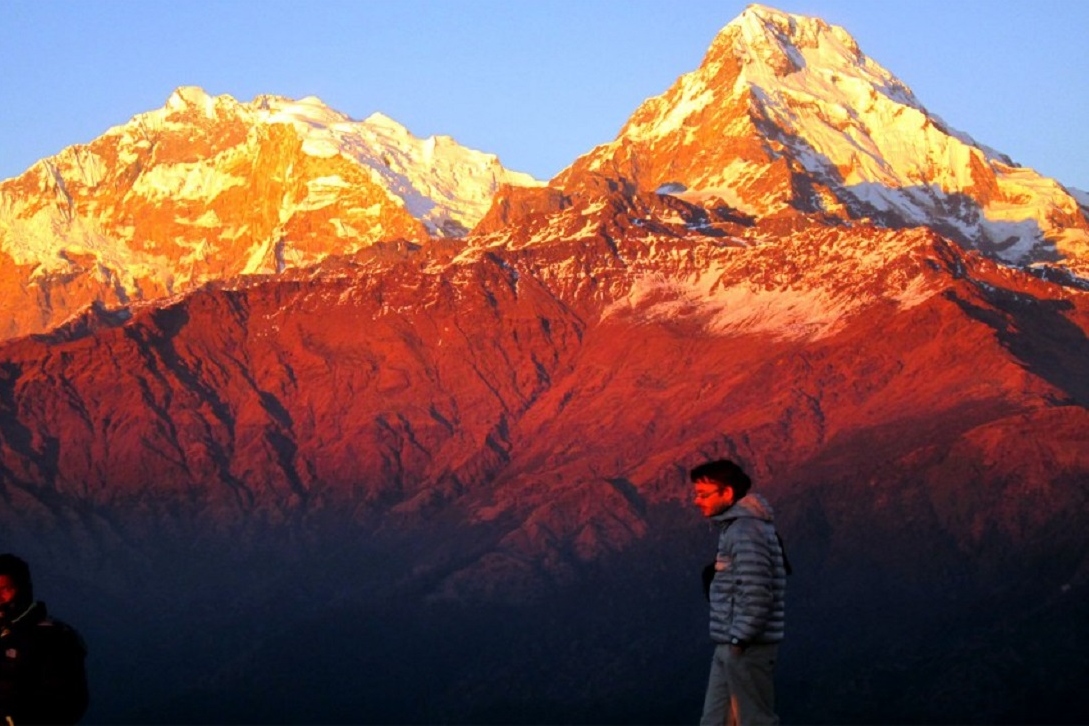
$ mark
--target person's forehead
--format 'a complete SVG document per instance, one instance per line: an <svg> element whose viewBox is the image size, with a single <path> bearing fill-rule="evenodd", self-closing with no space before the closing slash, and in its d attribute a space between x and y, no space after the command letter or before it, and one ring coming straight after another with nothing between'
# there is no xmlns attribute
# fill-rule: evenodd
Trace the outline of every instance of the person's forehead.
<svg viewBox="0 0 1089 726"><path fill-rule="evenodd" d="M4 574L0 574L0 588L11 588L15 587L15 583L13 579L9 576Z"/></svg>
<svg viewBox="0 0 1089 726"><path fill-rule="evenodd" d="M694 484L695 489L718 489L720 485L716 482L712 480L707 478L697 480Z"/></svg>

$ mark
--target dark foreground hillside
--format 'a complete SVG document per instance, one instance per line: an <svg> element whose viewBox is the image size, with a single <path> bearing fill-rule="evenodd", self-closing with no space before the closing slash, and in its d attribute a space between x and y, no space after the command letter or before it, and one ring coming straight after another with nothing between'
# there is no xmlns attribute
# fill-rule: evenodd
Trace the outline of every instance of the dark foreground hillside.
<svg viewBox="0 0 1089 726"><path fill-rule="evenodd" d="M389 584L410 565L392 553L321 552L262 576L225 574L213 561L168 567L120 601L110 601L100 590L71 588L45 570L39 584L63 614L81 626L89 642L94 703L87 722L154 723L690 723L698 717L709 650L705 609L696 574L708 551L709 532L687 512L665 507L650 514L654 533L632 549L580 570L569 583L524 603L499 604L428 601L422 583ZM778 682L781 715L787 723L1079 723L1089 708L1081 683L1087 616L1084 585L1044 595L1027 590L988 598L971 580L969 563L926 588L910 587L889 577L836 576L809 556L810 534L788 531L796 572L790 580L790 639L783 648ZM1027 586L1034 574L1017 567ZM247 593L238 580L252 582Z"/></svg>

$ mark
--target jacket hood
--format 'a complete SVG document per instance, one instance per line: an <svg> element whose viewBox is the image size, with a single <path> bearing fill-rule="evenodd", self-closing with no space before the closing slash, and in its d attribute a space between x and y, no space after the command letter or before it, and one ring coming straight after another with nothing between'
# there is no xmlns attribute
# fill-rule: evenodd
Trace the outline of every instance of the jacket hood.
<svg viewBox="0 0 1089 726"><path fill-rule="evenodd" d="M771 506L761 494L749 493L725 511L713 517L712 521L721 522L747 517L754 518L769 522L773 522L773 510Z"/></svg>

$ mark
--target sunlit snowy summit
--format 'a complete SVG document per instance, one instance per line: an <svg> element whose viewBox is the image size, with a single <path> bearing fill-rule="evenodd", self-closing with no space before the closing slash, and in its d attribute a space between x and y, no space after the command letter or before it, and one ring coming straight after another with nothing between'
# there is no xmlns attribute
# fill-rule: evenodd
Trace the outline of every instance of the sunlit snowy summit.
<svg viewBox="0 0 1089 726"><path fill-rule="evenodd" d="M745 213L760 217L800 213L826 215L829 219L870 221L893 228L925 226L1005 262L1017 264L1058 261L1084 274L1089 272L1089 236L1084 193L1080 206L1075 193L954 129L924 107L907 86L865 54L847 31L816 18L789 14L753 4L718 34L699 68L680 77L664 94L644 101L613 141L583 156L552 182L560 188L578 187L579 178L591 174L630 179L639 189L669 192L691 200L715 196Z"/></svg>
<svg viewBox="0 0 1089 726"><path fill-rule="evenodd" d="M392 119L378 113L356 122L312 97L296 100L263 95L246 104L226 95L212 97L196 86L174 90L163 108L136 116L86 145L76 145L37 163L20 176L0 183L0 296L0 336L45 329L94 299L113 304L174 294L206 281L243 274L268 273L311 264L333 254L349 254L381 240L413 240L464 235L485 214L499 185L535 185L533 177L504 168L495 155L465 148L446 135L420 139Z"/></svg>

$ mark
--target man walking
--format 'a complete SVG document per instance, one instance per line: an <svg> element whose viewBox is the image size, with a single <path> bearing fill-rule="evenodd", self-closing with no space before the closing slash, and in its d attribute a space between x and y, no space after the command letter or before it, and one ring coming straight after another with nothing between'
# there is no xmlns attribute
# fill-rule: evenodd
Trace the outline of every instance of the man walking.
<svg viewBox="0 0 1089 726"><path fill-rule="evenodd" d="M88 693L84 667L85 648L79 634L69 626L48 616L44 603L34 601L30 571L26 562L13 554L1 554L0 559L0 726L19 726L23 724L74 724L81 718L88 704Z"/></svg>
<svg viewBox="0 0 1089 726"><path fill-rule="evenodd" d="M748 493L752 482L742 468L730 460L715 460L691 469L690 476L694 489L694 502L704 516L719 525L718 549L709 584L710 634L715 646L700 726L778 724L775 711L773 678L778 646L784 637L786 567L782 547L773 523L772 509L761 495Z"/></svg>

